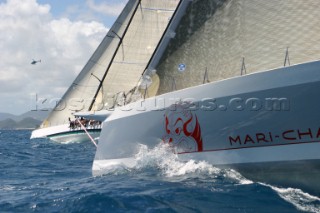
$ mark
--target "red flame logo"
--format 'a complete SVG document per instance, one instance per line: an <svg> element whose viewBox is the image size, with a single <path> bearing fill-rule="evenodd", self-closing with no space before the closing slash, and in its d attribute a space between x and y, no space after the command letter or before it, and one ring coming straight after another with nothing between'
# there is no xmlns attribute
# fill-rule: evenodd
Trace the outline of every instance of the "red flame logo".
<svg viewBox="0 0 320 213"><path fill-rule="evenodd" d="M165 136L163 137L163 141L176 148L177 148L178 152L203 152L203 145L201 133L201 129L200 124L196 115L189 110L187 110L177 104L177 110L173 111L168 111L165 115Z"/></svg>

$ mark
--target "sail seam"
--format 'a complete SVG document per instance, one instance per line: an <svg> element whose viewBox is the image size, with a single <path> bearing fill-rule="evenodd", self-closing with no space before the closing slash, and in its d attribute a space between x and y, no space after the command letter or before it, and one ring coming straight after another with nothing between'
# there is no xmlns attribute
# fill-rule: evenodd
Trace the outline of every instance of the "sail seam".
<svg viewBox="0 0 320 213"><path fill-rule="evenodd" d="M88 110L91 111L92 108L95 102L96 97L97 97L99 92L102 87L104 81L111 66L115 58L122 43L122 39L119 42L115 52L114 53L112 58L101 80L101 83L99 85ZM122 36L122 38L125 36L132 21L136 13L138 8L141 3L141 0L139 0L136 5L132 15L131 14L130 20L129 20L124 32Z"/></svg>

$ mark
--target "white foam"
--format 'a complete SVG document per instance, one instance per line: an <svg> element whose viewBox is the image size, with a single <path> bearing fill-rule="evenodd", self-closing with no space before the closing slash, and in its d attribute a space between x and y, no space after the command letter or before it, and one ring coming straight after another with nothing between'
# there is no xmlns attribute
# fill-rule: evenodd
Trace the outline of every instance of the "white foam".
<svg viewBox="0 0 320 213"><path fill-rule="evenodd" d="M150 149L145 145L140 144L137 150L138 150L137 154L131 158L114 161L105 160L107 161L96 161L93 166L93 175L96 176L112 174L116 175L131 172L147 170L149 168L156 168L164 176L168 178L174 178L170 180L176 180L175 177L177 177L181 180L189 177L204 178L210 181L223 180L224 183L228 183L242 185L252 184L253 182L243 177L241 174L234 170L230 169L222 169L215 167L215 166L204 161L194 161L196 160L180 161L178 155L174 154L170 147L165 144L160 144L154 148Z"/></svg>
<svg viewBox="0 0 320 213"><path fill-rule="evenodd" d="M302 211L319 213L320 211L320 198L309 194L299 189L291 188L280 188L270 185L262 183L260 183L260 184L271 188L278 193L278 194L281 198L294 205L297 209Z"/></svg>
<svg viewBox="0 0 320 213"><path fill-rule="evenodd" d="M14 186L8 185L3 185L5 186L0 186L0 190L3 191L12 191L16 189Z"/></svg>
<svg viewBox="0 0 320 213"><path fill-rule="evenodd" d="M225 170L225 174L224 177L230 179L237 182L235 183L239 185L244 185L253 184L254 182L248 179L247 179L244 177L238 172L234 170L230 169L229 170Z"/></svg>
<svg viewBox="0 0 320 213"><path fill-rule="evenodd" d="M248 184L252 184L253 182L245 178L239 173L233 170L229 169L222 169L215 167L215 166L204 161L200 161L198 162L193 160L185 161L180 161L178 155L174 154L169 146L164 144L161 144L152 149L148 149L148 147L144 145L140 145L139 152L135 155L136 163L136 168L140 169L146 167L158 167L162 172L165 176L169 177L186 176L190 175L205 176L209 176L212 178L216 178L219 176L226 178L232 182L242 185Z"/></svg>
<svg viewBox="0 0 320 213"><path fill-rule="evenodd" d="M53 141L56 143L65 145L72 144L77 144L82 142L72 140L68 140L66 141Z"/></svg>
<svg viewBox="0 0 320 213"><path fill-rule="evenodd" d="M141 145L138 153L136 154L135 158L137 161L137 165L136 163L137 168L141 168L145 167L154 166L158 167L165 175L169 177L178 176L182 176L191 173L201 173L214 174L220 171L220 170L205 162L196 162L192 160L185 162L180 161L177 155L173 153L169 146L162 144L152 149L148 149L148 147L144 145Z"/></svg>
<svg viewBox="0 0 320 213"><path fill-rule="evenodd" d="M215 181L222 177L224 184L232 183L230 184L242 185L253 184L254 182L243 177L241 174L234 170L230 169L222 169L215 167L215 166L203 161L198 162L193 160L185 161L180 161L178 155L174 154L169 146L162 144L150 149L144 145L140 145L138 153L132 159L132 167L127 167L123 164L117 165L119 166L109 168L109 174L117 174L125 172L131 172L135 170L142 170L150 168L157 168L166 177L175 179L174 177L184 178L195 177L205 177L209 181ZM299 189L287 188L280 188L270 185L262 183L258 183L264 186L269 187L276 192L281 198L295 206L299 211L314 212L320 212L320 198L306 193Z"/></svg>

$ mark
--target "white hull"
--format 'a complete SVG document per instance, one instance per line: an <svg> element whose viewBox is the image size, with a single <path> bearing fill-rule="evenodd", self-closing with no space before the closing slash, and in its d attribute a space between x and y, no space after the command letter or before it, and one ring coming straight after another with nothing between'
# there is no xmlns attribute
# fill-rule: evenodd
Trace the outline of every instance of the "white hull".
<svg viewBox="0 0 320 213"><path fill-rule="evenodd" d="M70 129L68 124L63 124L65 125L60 125L51 127L43 128L34 130L31 135L31 139L40 138L48 138L56 142L62 143L66 143L81 142L90 141L89 137L88 136L83 129L72 130ZM92 138L98 138L100 135L101 130L100 128L97 128L93 129L87 129L87 130Z"/></svg>
<svg viewBox="0 0 320 213"><path fill-rule="evenodd" d="M306 162L315 166L313 173L316 177L320 177L319 159L320 139L320 62L313 62L234 78L169 93L145 100L141 108L141 103L133 103L125 109L118 109L109 117L104 122L93 166L93 173L100 174L106 166L118 163L132 166L131 158L135 155L139 144L144 144L151 148L162 142L171 145L182 160L190 159L203 160L221 167L227 166L237 168L254 168L258 165L259 171L265 171L270 170L270 165L296 165ZM191 110L177 104L177 110L172 110L173 98L191 101L196 104L191 105ZM290 170L278 166L274 171L284 172L287 177L296 172L294 168ZM316 194L320 194L320 188L309 190L313 183L299 185ZM282 105L270 104L270 98L277 98ZM288 181L294 186L302 180ZM159 103L164 103L163 106L155 106L155 100ZM272 178L277 179L277 174L273 174ZM308 168L300 165L299 169ZM284 183L279 180L273 183Z"/></svg>

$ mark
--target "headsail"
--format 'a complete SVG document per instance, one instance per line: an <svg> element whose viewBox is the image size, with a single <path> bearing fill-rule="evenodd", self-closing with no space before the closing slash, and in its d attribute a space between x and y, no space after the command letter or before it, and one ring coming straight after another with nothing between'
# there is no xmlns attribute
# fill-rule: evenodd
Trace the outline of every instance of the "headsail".
<svg viewBox="0 0 320 213"><path fill-rule="evenodd" d="M104 81L102 91L105 103L103 103L109 107L113 107L117 94L127 94L131 91L134 91L140 79L142 74L146 68L148 63L164 33L180 1L176 0L163 0L159 1L149 0L142 0L140 2L138 10L136 10L130 25L124 36L120 34L117 39L121 41L122 48L117 53Z"/></svg>
<svg viewBox="0 0 320 213"><path fill-rule="evenodd" d="M180 0L163 0L159 1L149 0L129 0L124 9L112 27L99 46L73 83L62 98L59 104L55 107L50 115L43 123L41 127L45 127L59 125L68 122L68 118L76 111L101 110L112 106L116 95L122 92L126 93L131 90L136 86L164 32Z"/></svg>
<svg viewBox="0 0 320 213"><path fill-rule="evenodd" d="M202 84L204 77L212 81L224 79L249 73L281 67L290 61L291 65L320 59L320 44L319 39L320 27L319 23L320 17L320 3L316 0L303 1L299 0L272 0L268 1L254 0L198 0L190 2L175 30L175 36L166 47L164 54L157 55L158 60L152 65L156 70L160 80L160 85L157 95L169 92L174 88L181 89ZM184 68L179 70L179 65Z"/></svg>

